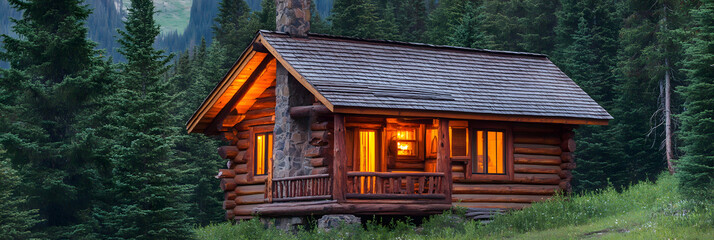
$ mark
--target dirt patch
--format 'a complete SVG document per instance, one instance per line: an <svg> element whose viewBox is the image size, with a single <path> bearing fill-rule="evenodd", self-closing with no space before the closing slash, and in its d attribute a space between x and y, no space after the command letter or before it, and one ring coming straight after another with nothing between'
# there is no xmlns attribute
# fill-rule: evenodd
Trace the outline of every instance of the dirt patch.
<svg viewBox="0 0 714 240"><path fill-rule="evenodd" d="M590 232L583 234L584 237L599 237L609 233L616 232L621 233L625 233L630 231L624 228L620 228L618 229L606 229Z"/></svg>

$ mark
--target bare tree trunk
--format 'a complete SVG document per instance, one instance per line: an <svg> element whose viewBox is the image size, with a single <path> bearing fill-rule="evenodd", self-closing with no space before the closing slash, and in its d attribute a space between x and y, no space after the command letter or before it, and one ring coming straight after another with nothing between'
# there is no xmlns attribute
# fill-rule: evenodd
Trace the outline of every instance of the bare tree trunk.
<svg viewBox="0 0 714 240"><path fill-rule="evenodd" d="M672 162L674 157L672 146L672 141L671 118L671 96L670 75L668 58L665 58L665 89L664 87L665 95L665 107L664 111L665 115L665 146L667 165L670 174L674 174L675 170Z"/></svg>

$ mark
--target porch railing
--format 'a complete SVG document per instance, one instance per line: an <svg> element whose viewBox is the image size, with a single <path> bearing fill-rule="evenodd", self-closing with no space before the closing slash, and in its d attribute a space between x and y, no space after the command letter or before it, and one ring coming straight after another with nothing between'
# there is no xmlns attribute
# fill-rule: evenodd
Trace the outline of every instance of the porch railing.
<svg viewBox="0 0 714 240"><path fill-rule="evenodd" d="M322 174L318 175L312 175L291 177L279 178L272 178L272 186L271 193L273 202L301 201L320 200L331 199L332 183L329 174Z"/></svg>
<svg viewBox="0 0 714 240"><path fill-rule="evenodd" d="M347 172L347 189L346 198L373 199L445 199L445 194L443 185L444 177L444 173L425 172L403 173L399 172L395 173L391 172Z"/></svg>

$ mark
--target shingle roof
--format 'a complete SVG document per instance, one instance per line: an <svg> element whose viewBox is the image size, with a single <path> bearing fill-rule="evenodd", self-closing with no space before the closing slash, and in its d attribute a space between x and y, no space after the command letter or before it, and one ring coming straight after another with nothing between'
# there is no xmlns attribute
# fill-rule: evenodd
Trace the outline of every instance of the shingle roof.
<svg viewBox="0 0 714 240"><path fill-rule="evenodd" d="M335 107L358 107L444 111L486 114L520 115L546 117L565 117L595 119L613 119L610 115L544 55L537 54L473 49L400 42L358 39L312 34L307 38L293 38L283 33L261 31L260 33L271 47Z"/></svg>

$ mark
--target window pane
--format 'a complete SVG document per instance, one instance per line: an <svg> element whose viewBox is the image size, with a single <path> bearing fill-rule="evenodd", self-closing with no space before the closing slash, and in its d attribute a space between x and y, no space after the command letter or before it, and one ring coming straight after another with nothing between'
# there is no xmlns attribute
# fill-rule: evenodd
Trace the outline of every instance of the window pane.
<svg viewBox="0 0 714 240"><path fill-rule="evenodd" d="M273 134L271 133L272 134L267 134L267 149L265 157L265 163L264 165L266 169L266 171L265 169L266 175L268 170L271 166L272 153L273 143Z"/></svg>
<svg viewBox="0 0 714 240"><path fill-rule="evenodd" d="M397 139L400 140L415 140L415 129L410 129L408 130L401 130L397 131Z"/></svg>
<svg viewBox="0 0 714 240"><path fill-rule="evenodd" d="M414 150L415 148L415 142L408 142L398 141L397 144L398 152L397 154L401 156L414 156L416 155Z"/></svg>
<svg viewBox="0 0 714 240"><path fill-rule="evenodd" d="M376 132L371 130L360 131L360 162L359 171L372 172L376 171Z"/></svg>
<svg viewBox="0 0 714 240"><path fill-rule="evenodd" d="M450 128L451 135L450 133L451 142L450 140L451 152L451 156L468 156L467 148L468 144L467 129L465 128Z"/></svg>
<svg viewBox="0 0 714 240"><path fill-rule="evenodd" d="M266 136L262 134L256 136L256 140L255 142L256 146L255 163L255 175L261 175L265 174L265 140Z"/></svg>
<svg viewBox="0 0 714 240"><path fill-rule="evenodd" d="M497 147L498 143L497 142L496 132L489 131L487 135L487 142L488 140L487 146L488 156L487 160L488 168L487 173L496 173L497 171L497 165L498 161L496 160L498 159L497 152L498 154Z"/></svg>
<svg viewBox="0 0 714 240"><path fill-rule="evenodd" d="M416 156L415 148L416 148L415 140L416 140L415 136L416 130L414 129L409 129L405 130L397 130L397 148L398 150L397 155L402 156Z"/></svg>
<svg viewBox="0 0 714 240"><path fill-rule="evenodd" d="M475 164L476 172L477 173L484 173L484 144L485 140L484 139L484 135L483 131L478 131L476 132L477 146L477 158L476 156L477 163Z"/></svg>
<svg viewBox="0 0 714 240"><path fill-rule="evenodd" d="M497 137L496 141L497 151L496 150L497 156L496 160L497 164L497 168L495 172L496 173L500 174L504 174L505 172L504 151L503 132L496 132L496 137Z"/></svg>

